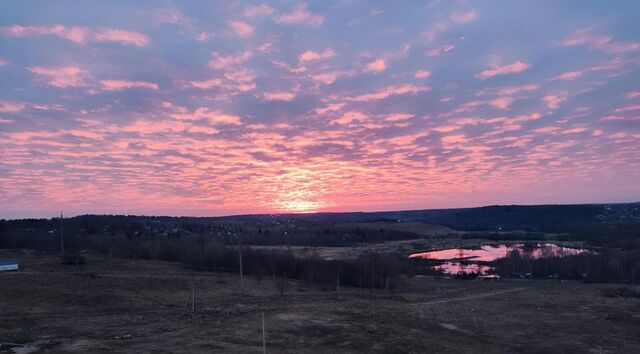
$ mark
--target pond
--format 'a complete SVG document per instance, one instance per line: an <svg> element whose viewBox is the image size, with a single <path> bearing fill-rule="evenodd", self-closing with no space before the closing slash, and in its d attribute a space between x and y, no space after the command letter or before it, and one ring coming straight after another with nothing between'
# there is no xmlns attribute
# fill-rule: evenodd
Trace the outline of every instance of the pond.
<svg viewBox="0 0 640 354"><path fill-rule="evenodd" d="M566 247L551 243L539 243L491 244L483 245L478 248L454 248L410 254L409 258L430 260L437 261L438 264L431 266L432 269L440 271L445 274L453 275L468 274L478 274L482 276L488 276L494 268L488 263L516 254L525 259L538 259L552 257L560 257L585 253L590 251L583 248Z"/></svg>

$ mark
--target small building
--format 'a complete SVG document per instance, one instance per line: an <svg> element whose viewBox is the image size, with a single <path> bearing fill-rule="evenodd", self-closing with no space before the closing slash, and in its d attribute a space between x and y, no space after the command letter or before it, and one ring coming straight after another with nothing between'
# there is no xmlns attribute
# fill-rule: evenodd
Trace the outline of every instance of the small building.
<svg viewBox="0 0 640 354"><path fill-rule="evenodd" d="M19 268L19 262L16 260L0 260L0 272L5 271L17 271Z"/></svg>

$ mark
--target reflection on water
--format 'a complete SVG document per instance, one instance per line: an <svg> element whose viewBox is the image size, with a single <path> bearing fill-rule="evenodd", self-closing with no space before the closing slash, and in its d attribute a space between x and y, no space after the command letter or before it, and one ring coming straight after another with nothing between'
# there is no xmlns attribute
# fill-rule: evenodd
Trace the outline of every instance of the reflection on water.
<svg viewBox="0 0 640 354"><path fill-rule="evenodd" d="M465 248L456 248L411 254L408 258L417 258L441 261L441 263L432 267L434 269L439 270L446 274L468 274L475 273L481 275L487 275L494 268L490 266L482 263L487 262L492 262L515 253L524 258L537 259L551 257L560 257L570 255L575 255L588 252L586 249L578 248L565 247L550 243L518 243L514 244L504 244L484 245L477 249Z"/></svg>
<svg viewBox="0 0 640 354"><path fill-rule="evenodd" d="M474 273L482 275L487 274L494 268L486 265L482 265L475 263L471 263L465 264L458 262L445 262L432 268L440 271L445 274L458 274L462 273L469 274Z"/></svg>

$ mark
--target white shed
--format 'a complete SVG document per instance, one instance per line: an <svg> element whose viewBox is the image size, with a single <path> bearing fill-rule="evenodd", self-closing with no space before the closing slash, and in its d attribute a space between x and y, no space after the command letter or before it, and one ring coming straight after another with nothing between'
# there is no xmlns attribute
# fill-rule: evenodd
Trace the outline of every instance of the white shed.
<svg viewBox="0 0 640 354"><path fill-rule="evenodd" d="M17 271L19 267L19 262L16 260L0 260L0 272L5 271Z"/></svg>

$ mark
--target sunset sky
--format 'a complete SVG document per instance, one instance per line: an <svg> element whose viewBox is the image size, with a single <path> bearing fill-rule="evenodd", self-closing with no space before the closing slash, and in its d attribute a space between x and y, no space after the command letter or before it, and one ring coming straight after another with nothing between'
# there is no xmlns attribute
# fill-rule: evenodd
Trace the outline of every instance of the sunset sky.
<svg viewBox="0 0 640 354"><path fill-rule="evenodd" d="M523 204L639 201L640 195L640 1L364 1L360 0L251 2L226 1L1 1L0 6L0 218L98 213L214 216L244 213L385 210L475 206L491 204Z"/></svg>

